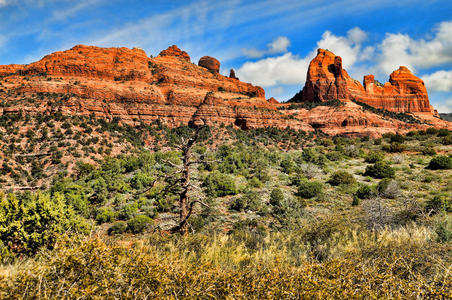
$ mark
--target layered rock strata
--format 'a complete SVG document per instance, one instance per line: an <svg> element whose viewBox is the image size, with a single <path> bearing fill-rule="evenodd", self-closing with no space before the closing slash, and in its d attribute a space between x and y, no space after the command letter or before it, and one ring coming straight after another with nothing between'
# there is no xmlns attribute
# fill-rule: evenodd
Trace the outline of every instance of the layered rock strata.
<svg viewBox="0 0 452 300"><path fill-rule="evenodd" d="M309 102L328 101L336 99L343 100L354 100L362 102L374 107L383 109L394 112L401 112L412 113L423 112L434 113L434 109L430 106L427 91L423 81L414 75L406 67L402 66L391 74L389 82L382 84L375 80L373 75L368 75L364 77L363 85L358 81L351 78L342 66L342 58L325 49L318 49L317 55L311 62L309 66L306 83L301 93L297 94L292 100L296 102L306 101Z"/></svg>

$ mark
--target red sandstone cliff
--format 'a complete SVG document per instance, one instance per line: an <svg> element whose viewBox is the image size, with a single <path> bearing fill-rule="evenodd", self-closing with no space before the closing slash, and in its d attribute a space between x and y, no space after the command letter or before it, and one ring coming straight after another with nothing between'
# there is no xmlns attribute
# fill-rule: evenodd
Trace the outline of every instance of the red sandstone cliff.
<svg viewBox="0 0 452 300"><path fill-rule="evenodd" d="M27 65L18 65L0 66L0 75L4 80L0 89L0 99L7 103L6 107L0 110L4 114L20 111L34 113L50 113L55 110L70 114L92 114L110 119L118 117L129 124L139 120L148 123L158 119L169 126L177 126L183 124L198 123L204 120L211 125L224 123L246 128L273 126L282 128L291 127L308 131L313 129L301 120L284 118L282 113L277 110L274 104L267 102L263 88L218 74L219 61L210 57L204 57L200 62L201 67L191 63L189 55L174 45L163 51L155 58L149 58L142 49L106 48L78 45L67 51L57 52L46 56L40 61ZM23 100L33 98L32 102Z"/></svg>
<svg viewBox="0 0 452 300"><path fill-rule="evenodd" d="M0 66L0 102L4 103L0 110L0 115L22 111L26 113L55 113L93 115L110 119L118 117L124 122L132 124L139 122L149 123L158 120L169 126L206 124L210 125L231 124L241 128L274 127L299 129L312 132L315 128L329 134L370 135L377 136L387 132L404 132L415 129L424 129L431 126L452 129L451 123L439 120L429 111L428 96L422 82L403 67L393 73L390 82L381 87L373 81L373 77L366 76L364 86L350 78L342 66L341 58L326 50L319 50L319 54L311 63L306 86L300 94L307 101L327 101L333 99L347 100L353 98L377 107L398 111L415 111L422 116L423 124L411 124L365 111L358 105L349 101L338 107L323 106L310 109L289 109L289 104L281 104L272 98L266 100L264 89L238 80L233 71L229 77L219 74L220 62L213 57L203 57L197 66L190 61L190 56L176 46L172 46L150 59L142 49L104 48L80 45L66 51L55 52L32 64Z"/></svg>
<svg viewBox="0 0 452 300"><path fill-rule="evenodd" d="M301 93L294 97L293 101L327 101L335 99L344 100L356 100L365 103L374 107L396 112L407 112L411 113L422 112L434 113L429 103L428 95L423 81L411 73L407 68L402 66L391 74L389 82L383 85L374 80L374 75L368 75L364 77L364 85L350 77L342 67L342 58L325 49L318 49L317 55L311 62L309 66L306 83Z"/></svg>

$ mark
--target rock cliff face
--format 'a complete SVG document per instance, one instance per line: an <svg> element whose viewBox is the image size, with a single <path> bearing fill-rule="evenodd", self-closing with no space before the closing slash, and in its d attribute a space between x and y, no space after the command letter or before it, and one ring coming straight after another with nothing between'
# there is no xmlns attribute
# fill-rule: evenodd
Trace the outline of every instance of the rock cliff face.
<svg viewBox="0 0 452 300"><path fill-rule="evenodd" d="M383 86L376 83L371 75L365 77L364 86L350 78L342 66L341 58L325 50L319 50L319 54L311 63L305 88L295 97L305 101L323 102L334 99L348 100L354 98L373 106L395 111L415 111L420 123L409 123L373 113L350 101L343 101L343 105L333 107L323 106L307 109L280 103L273 98L266 100L264 90L260 87L241 82L232 70L229 78L219 74L220 61L210 57L201 58L198 66L192 63L188 54L174 45L163 51L156 57L150 59L142 49L114 48L103 48L79 45L69 50L50 54L39 61L28 65L14 65L0 66L0 115L20 112L49 114L54 113L92 115L108 119L119 118L127 124L150 123L158 120L168 126L190 125L232 125L243 129L263 127L293 128L308 131L320 130L329 134L368 135L377 136L387 132L405 132L415 129L424 129L432 126L452 129L452 123L440 120L433 115L429 106L427 93L422 82L403 67L391 74L390 81Z"/></svg>
<svg viewBox="0 0 452 300"><path fill-rule="evenodd" d="M310 102L327 101L335 99L344 100L350 100L354 99L372 106L394 112L406 112L410 113L423 112L435 113L429 103L428 95L424 84L422 80L412 74L407 68L402 66L391 74L389 81L383 85L374 80L374 75L368 75L364 77L363 85L359 82L350 77L342 67L342 58L325 49L319 49L317 55L310 63L305 86L302 91L292 99L296 102L306 101Z"/></svg>
<svg viewBox="0 0 452 300"><path fill-rule="evenodd" d="M4 104L0 110L0 114L14 113L20 111L32 113L52 113L58 111L69 114L91 114L109 119L118 117L125 122L133 124L140 121L147 123L159 120L169 126L178 126L182 124L197 124L204 122L210 125L230 124L244 128L272 126L283 128L290 127L309 131L313 128L301 120L285 118L283 114L277 110L275 105L266 101L264 89L241 81L223 76L214 70L219 70L219 62L215 59L206 60L214 64L208 69L191 64L189 55L173 45L154 58L149 58L143 50L123 48L103 48L79 45L67 51L57 52L46 56L40 61L27 65L0 66L0 99Z"/></svg>

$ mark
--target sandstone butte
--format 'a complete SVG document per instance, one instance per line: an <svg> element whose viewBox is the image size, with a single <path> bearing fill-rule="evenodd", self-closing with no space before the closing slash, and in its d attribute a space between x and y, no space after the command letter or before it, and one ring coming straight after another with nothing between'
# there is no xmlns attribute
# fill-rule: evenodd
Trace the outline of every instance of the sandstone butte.
<svg viewBox="0 0 452 300"><path fill-rule="evenodd" d="M27 113L53 113L58 111L67 114L93 115L109 119L119 117L124 123L135 124L139 122L151 123L158 120L171 127L190 124L233 125L244 129L266 127L290 128L311 131L317 128L329 134L369 135L377 136L387 132L402 132L430 127L451 128L451 124L434 116L430 108L426 90L418 85L419 79L403 68L392 74L390 83L381 88L367 77L365 88L349 77L342 68L341 59L322 49L311 64L305 89L294 98L305 94L313 97L302 101L326 101L331 98L344 99L344 105L337 107L320 106L313 109L287 109L289 104L279 104L276 99L266 100L264 90L260 87L239 81L233 71L229 77L219 74L220 62L214 58L206 56L200 59L199 66L192 63L189 54L173 45L154 58L148 57L142 49L112 48L78 45L69 50L53 53L44 57L40 61L26 65L10 65L0 66L0 99L3 103L0 114L16 113L20 111ZM374 106L392 110L424 114L417 116L425 124L411 124L375 114L350 101L350 95L361 95L355 99ZM393 100L385 98L389 90L400 92ZM406 99L411 99L413 104L404 105ZM314 69L313 64L320 66Z"/></svg>

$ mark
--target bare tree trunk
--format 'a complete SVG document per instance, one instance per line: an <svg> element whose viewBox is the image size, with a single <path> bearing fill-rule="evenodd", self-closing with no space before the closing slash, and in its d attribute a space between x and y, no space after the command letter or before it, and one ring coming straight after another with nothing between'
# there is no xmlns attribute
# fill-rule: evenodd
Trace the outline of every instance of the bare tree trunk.
<svg viewBox="0 0 452 300"><path fill-rule="evenodd" d="M182 190L179 195L180 197L179 201L180 207L180 222L179 227L181 234L186 235L188 232L188 222L187 222L189 210L188 211L189 199L188 192L190 184L190 174L189 167L191 146L189 141L186 147L183 148L183 166L181 182L181 186Z"/></svg>

